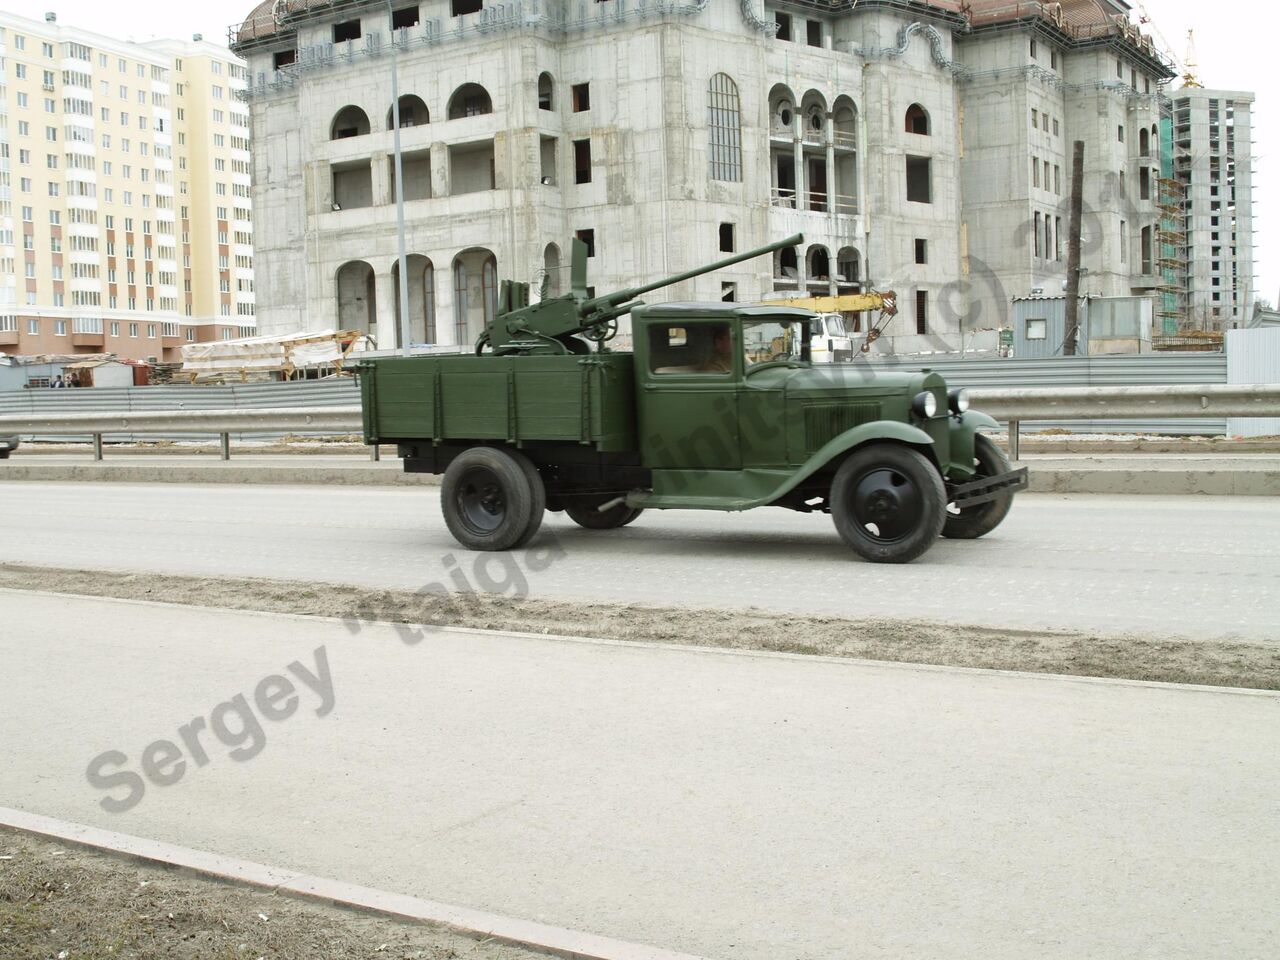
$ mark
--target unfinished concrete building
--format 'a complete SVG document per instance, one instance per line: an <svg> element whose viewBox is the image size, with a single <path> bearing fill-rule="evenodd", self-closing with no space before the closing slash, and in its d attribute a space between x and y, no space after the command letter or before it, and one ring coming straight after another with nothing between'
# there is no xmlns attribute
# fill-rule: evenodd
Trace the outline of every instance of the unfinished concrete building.
<svg viewBox="0 0 1280 960"><path fill-rule="evenodd" d="M1252 93L1185 86L1172 94L1173 176L1182 186L1185 257L1183 329L1191 330L1220 330L1246 326L1250 316L1254 277L1252 194Z"/></svg>
<svg viewBox="0 0 1280 960"><path fill-rule="evenodd" d="M1161 85L1172 73L1116 0L1073 0L1060 4L894 0L603 0L599 2L432 0L410 3L268 0L232 31L233 48L249 61L254 149L258 320L264 334L340 326L372 332L382 347L395 346L398 279L391 89L393 64L399 80L412 343L470 344L494 310L499 276L566 289L569 237L581 237L590 248L590 283L600 291L655 279L795 232L805 234L804 246L658 292L657 298L752 300L894 288L901 308L879 345L902 351L955 349L969 331L1009 323L1011 297L1060 289L1064 280L1071 141L1086 142L1084 293L1124 296L1156 285L1157 273L1143 256L1143 225L1158 216L1141 171L1153 165Z"/></svg>

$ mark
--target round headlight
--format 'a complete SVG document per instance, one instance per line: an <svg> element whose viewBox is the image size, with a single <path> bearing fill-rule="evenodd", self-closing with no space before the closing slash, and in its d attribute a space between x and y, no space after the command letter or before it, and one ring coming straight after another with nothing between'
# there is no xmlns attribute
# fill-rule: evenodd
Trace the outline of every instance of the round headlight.
<svg viewBox="0 0 1280 960"><path fill-rule="evenodd" d="M934 393L930 391L923 391L915 396L912 406L915 413L922 418L931 418L935 416L937 412L937 399Z"/></svg>
<svg viewBox="0 0 1280 960"><path fill-rule="evenodd" d="M968 410L970 405L970 400L967 390L963 388L957 388L949 391L949 406L951 411L956 414L962 414Z"/></svg>

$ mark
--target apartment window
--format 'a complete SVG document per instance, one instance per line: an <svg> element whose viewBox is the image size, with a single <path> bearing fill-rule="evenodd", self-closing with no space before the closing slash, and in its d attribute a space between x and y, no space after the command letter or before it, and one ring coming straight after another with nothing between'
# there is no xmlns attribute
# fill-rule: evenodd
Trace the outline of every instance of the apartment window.
<svg viewBox="0 0 1280 960"><path fill-rule="evenodd" d="M1062 222L1061 217L1055 217L1054 242L1054 260L1062 260L1061 249L1061 240Z"/></svg>
<svg viewBox="0 0 1280 960"><path fill-rule="evenodd" d="M721 223L719 226L719 250L722 252L735 252L735 224L731 223Z"/></svg>
<svg viewBox="0 0 1280 960"><path fill-rule="evenodd" d="M1054 193L1061 196L1061 169L1059 165L1055 164L1053 168L1054 178Z"/></svg>
<svg viewBox="0 0 1280 960"><path fill-rule="evenodd" d="M775 35L778 40L783 41L792 41L792 18L790 14L784 13L779 11L775 11L775 24L776 30Z"/></svg>
<svg viewBox="0 0 1280 960"><path fill-rule="evenodd" d="M130 323L128 327L129 337L134 338L138 338L139 334L139 325L136 323Z"/></svg>
<svg viewBox="0 0 1280 960"><path fill-rule="evenodd" d="M1055 137L1060 135L1059 119L1055 117L1052 121L1052 132Z"/></svg>
<svg viewBox="0 0 1280 960"><path fill-rule="evenodd" d="M1117 140L1121 143L1125 142L1125 130L1123 124L1117 125Z"/></svg>
<svg viewBox="0 0 1280 960"><path fill-rule="evenodd" d="M927 300L927 292L924 290L917 290L915 307L916 335L924 335L928 333Z"/></svg>
<svg viewBox="0 0 1280 960"><path fill-rule="evenodd" d="M587 139L573 141L575 172L575 182L579 184L591 182L591 143L589 138Z"/></svg>
<svg viewBox="0 0 1280 960"><path fill-rule="evenodd" d="M579 84L572 85L571 90L572 108L573 112L584 112L590 109L590 96L589 83L584 82Z"/></svg>
<svg viewBox="0 0 1280 960"><path fill-rule="evenodd" d="M822 24L820 21L810 20L807 23L807 42L810 47L823 47L822 30Z"/></svg>
<svg viewBox="0 0 1280 960"><path fill-rule="evenodd" d="M27 323L27 334L34 336L39 334L39 319L30 318Z"/></svg>
<svg viewBox="0 0 1280 960"><path fill-rule="evenodd" d="M594 257L595 253L594 229L582 229L575 232L576 238L580 240L586 245L588 258Z"/></svg>
<svg viewBox="0 0 1280 960"><path fill-rule="evenodd" d="M1030 110L1031 116L1031 125L1033 129L1038 129L1039 123L1039 115L1037 109L1033 108Z"/></svg>
<svg viewBox="0 0 1280 960"><path fill-rule="evenodd" d="M1120 221L1119 227L1120 259L1120 263L1126 263L1128 259L1127 254L1127 245L1128 241L1127 224L1125 221Z"/></svg>
<svg viewBox="0 0 1280 960"><path fill-rule="evenodd" d="M930 135L930 123L928 114L920 104L914 103L909 106L905 116L905 132L926 136Z"/></svg>
<svg viewBox="0 0 1280 960"><path fill-rule="evenodd" d="M1033 177L1033 188L1040 188L1040 166L1038 158L1033 156L1031 159L1031 165Z"/></svg>
<svg viewBox="0 0 1280 960"><path fill-rule="evenodd" d="M925 264L929 261L927 252L928 244L927 240L922 238L916 238L914 242L915 256L915 262L918 264Z"/></svg>
<svg viewBox="0 0 1280 960"><path fill-rule="evenodd" d="M907 188L907 201L912 202L931 203L931 159L924 157L907 156L905 160Z"/></svg>
<svg viewBox="0 0 1280 960"><path fill-rule="evenodd" d="M737 284L734 282L721 282L721 302L736 302L737 298Z"/></svg>
<svg viewBox="0 0 1280 960"><path fill-rule="evenodd" d="M1040 258L1043 256L1042 241L1042 216L1040 212L1034 212L1034 221L1033 253L1036 258Z"/></svg>
<svg viewBox="0 0 1280 960"><path fill-rule="evenodd" d="M65 320L60 320L55 320L55 336L62 337L67 336L67 324Z"/></svg>
<svg viewBox="0 0 1280 960"><path fill-rule="evenodd" d="M1034 38L1030 40L1030 56L1032 60L1037 60L1037 42Z"/></svg>
<svg viewBox="0 0 1280 960"><path fill-rule="evenodd" d="M1058 54L1056 50L1052 50L1051 53L1051 68L1056 71L1059 66Z"/></svg>
<svg viewBox="0 0 1280 960"><path fill-rule="evenodd" d="M483 8L483 0L452 0L451 7L451 12L452 16L459 16L476 13L480 12Z"/></svg>

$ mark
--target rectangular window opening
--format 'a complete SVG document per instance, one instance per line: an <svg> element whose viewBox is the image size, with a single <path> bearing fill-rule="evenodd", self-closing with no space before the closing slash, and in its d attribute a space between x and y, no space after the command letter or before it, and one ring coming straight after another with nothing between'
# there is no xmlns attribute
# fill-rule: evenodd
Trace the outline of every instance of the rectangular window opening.
<svg viewBox="0 0 1280 960"><path fill-rule="evenodd" d="M575 173L575 182L581 184L591 182L592 176L591 140L587 139L573 141Z"/></svg>
<svg viewBox="0 0 1280 960"><path fill-rule="evenodd" d="M927 249L928 243L926 239L916 238L914 242L915 252L915 262L918 264L926 264L928 261Z"/></svg>
<svg viewBox="0 0 1280 960"><path fill-rule="evenodd" d="M911 202L932 203L931 189L931 162L929 158L922 157L906 156L907 201Z"/></svg>
<svg viewBox="0 0 1280 960"><path fill-rule="evenodd" d="M358 39L362 36L360 20L356 19L337 23L332 27L333 43L338 43Z"/></svg>
<svg viewBox="0 0 1280 960"><path fill-rule="evenodd" d="M277 51L273 54L273 67L277 70L285 66L294 64L296 60L296 50L290 49L291 50Z"/></svg>
<svg viewBox="0 0 1280 960"><path fill-rule="evenodd" d="M595 257L595 246L594 229L580 229L575 232L575 237L583 242L586 246L588 259Z"/></svg>
<svg viewBox="0 0 1280 960"><path fill-rule="evenodd" d="M735 224L731 223L721 223L719 226L719 250L722 252L735 252Z"/></svg>
<svg viewBox="0 0 1280 960"><path fill-rule="evenodd" d="M573 112L584 112L590 109L590 95L589 82L585 82L578 84L574 84L571 88L572 108Z"/></svg>
<svg viewBox="0 0 1280 960"><path fill-rule="evenodd" d="M783 41L792 41L792 19L791 15L786 13L775 11L776 39Z"/></svg>
<svg viewBox="0 0 1280 960"><path fill-rule="evenodd" d="M807 44L812 47L817 47L821 48L823 46L822 29L822 25L821 21L808 20L807 23Z"/></svg>
<svg viewBox="0 0 1280 960"><path fill-rule="evenodd" d="M916 329L916 335L925 335L928 331L927 304L927 292L924 290L917 290L916 295L916 307L915 311Z"/></svg>
<svg viewBox="0 0 1280 960"><path fill-rule="evenodd" d="M393 10L392 16L392 30L410 28L416 26L420 23L419 9L416 5Z"/></svg>
<svg viewBox="0 0 1280 960"><path fill-rule="evenodd" d="M483 7L483 0L451 0L451 15L456 17L480 12Z"/></svg>

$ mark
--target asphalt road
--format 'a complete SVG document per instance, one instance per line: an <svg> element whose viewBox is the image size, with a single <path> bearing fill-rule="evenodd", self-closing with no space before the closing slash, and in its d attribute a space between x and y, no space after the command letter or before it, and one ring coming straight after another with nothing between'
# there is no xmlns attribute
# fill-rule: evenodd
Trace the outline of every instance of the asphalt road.
<svg viewBox="0 0 1280 960"><path fill-rule="evenodd" d="M357 636L335 621L1 591L4 765L0 765L0 805L407 894L728 960L845 960L856 958L1181 958L1270 956L1279 936L1280 695L467 632L435 632L411 647L386 625L366 624ZM147 745L166 740L152 755L157 776L128 811L109 813L99 802L128 792L91 786L85 771L106 750L125 755L99 772L143 771ZM260 682L276 674L292 686L267 704L288 715L266 720ZM201 717L193 749L180 728Z"/></svg>
<svg viewBox="0 0 1280 960"><path fill-rule="evenodd" d="M437 488L389 488L13 483L3 486L9 507L0 537L0 561L164 573L244 576L415 589L431 584L567 599L912 618L1026 629L1059 628L1209 639L1233 636L1275 640L1280 599L1280 501L1272 498L1189 498L1021 495L1004 525L982 541L940 541L921 560L903 567L860 562L840 543L828 517L762 509L738 514L696 511L648 512L623 531L584 532L561 514L551 514L530 549L508 556L464 553L442 524Z"/></svg>

